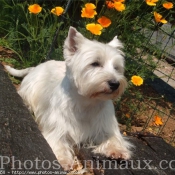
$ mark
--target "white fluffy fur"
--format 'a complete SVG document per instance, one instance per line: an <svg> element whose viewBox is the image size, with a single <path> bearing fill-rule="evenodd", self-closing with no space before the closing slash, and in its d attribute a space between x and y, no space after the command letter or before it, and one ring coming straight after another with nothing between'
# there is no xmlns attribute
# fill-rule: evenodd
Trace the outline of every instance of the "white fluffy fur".
<svg viewBox="0 0 175 175"><path fill-rule="evenodd" d="M87 143L95 145L94 153L100 153L109 157L129 159L131 155L130 149L132 146L120 133L117 121L115 115L114 107L111 99L118 98L123 92L127 84L124 75L124 63L123 52L119 49L123 46L116 36L110 43L106 44L88 40L74 28L70 27L68 35L64 45L64 55L65 61L49 61L41 64L34 68L30 68L23 70L17 70L10 67L6 66L7 69L12 75L21 77L26 75L22 82L18 92L26 104L34 113L36 117L36 120L45 138L50 145L58 160L65 169L69 169L73 163L74 155L73 146L82 143ZM111 90L108 81L120 82L119 88L113 91ZM100 65L93 65L93 63L97 63Z"/></svg>

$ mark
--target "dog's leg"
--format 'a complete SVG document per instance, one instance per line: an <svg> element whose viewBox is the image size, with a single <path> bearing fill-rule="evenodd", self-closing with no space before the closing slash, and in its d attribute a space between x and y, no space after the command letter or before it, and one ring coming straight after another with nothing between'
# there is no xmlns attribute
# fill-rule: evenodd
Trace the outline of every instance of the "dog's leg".
<svg viewBox="0 0 175 175"><path fill-rule="evenodd" d="M69 134L63 133L65 134L59 134L61 133L57 131L59 130L52 130L52 132L42 132L42 133L52 149L52 150L61 166L65 169L63 170L70 170L73 165L74 161L75 154L74 153L73 147L73 143L71 139L68 135ZM58 129L57 127L56 129Z"/></svg>
<svg viewBox="0 0 175 175"><path fill-rule="evenodd" d="M95 153L99 153L112 158L116 159L120 158L125 159L130 159L132 152L130 151L133 146L133 145L124 138L120 132L118 125L118 123L115 117L116 116L114 116L110 118L108 117L104 118L106 119L104 123L105 123L105 125L100 127L102 128L100 134L100 135L96 141L98 144L98 145L94 150L93 152ZM102 138L101 140L99 139Z"/></svg>
<svg viewBox="0 0 175 175"><path fill-rule="evenodd" d="M68 171L66 170L70 170L73 165L74 161L74 152L73 150L68 143L62 140L58 140L60 141L55 144L49 142L51 141L47 140L51 147L58 161L64 169L64 170Z"/></svg>
<svg viewBox="0 0 175 175"><path fill-rule="evenodd" d="M56 156L58 161L64 169L65 170L70 170L73 165L74 161L74 155L73 150L71 150L69 146L61 143L59 143L56 150L53 150Z"/></svg>

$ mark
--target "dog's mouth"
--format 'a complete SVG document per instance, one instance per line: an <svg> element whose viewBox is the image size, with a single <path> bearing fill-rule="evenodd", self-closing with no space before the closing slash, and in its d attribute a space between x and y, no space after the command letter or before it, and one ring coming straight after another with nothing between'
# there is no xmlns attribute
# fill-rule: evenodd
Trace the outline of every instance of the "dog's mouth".
<svg viewBox="0 0 175 175"><path fill-rule="evenodd" d="M121 91L122 83L118 82L119 83L115 82L110 82L109 84L109 81L107 85L105 84L106 85L102 87L104 88L98 87L100 88L99 91L97 91L91 94L90 97L91 98L107 99L114 99L118 97L119 95L120 97Z"/></svg>
<svg viewBox="0 0 175 175"><path fill-rule="evenodd" d="M94 98L97 97L101 95L110 95L115 94L115 97L117 93L117 89L116 91L108 90L104 90L102 91L93 93L90 97L90 98Z"/></svg>

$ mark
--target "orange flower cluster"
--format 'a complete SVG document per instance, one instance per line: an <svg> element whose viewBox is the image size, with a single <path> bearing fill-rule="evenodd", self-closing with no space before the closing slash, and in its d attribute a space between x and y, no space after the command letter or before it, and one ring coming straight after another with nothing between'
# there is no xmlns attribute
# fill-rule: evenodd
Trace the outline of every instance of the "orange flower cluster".
<svg viewBox="0 0 175 175"><path fill-rule="evenodd" d="M97 35L101 35L102 31L102 29L110 26L111 22L112 21L108 18L104 16L101 17L96 21L100 24L90 23L86 25L86 29L90 31L92 34ZM81 17L86 18L94 18L95 15L97 15L97 12L95 11L96 7L93 3L86 3L84 8L82 8L81 13Z"/></svg>
<svg viewBox="0 0 175 175"><path fill-rule="evenodd" d="M103 28L109 27L110 23L111 25L111 20L108 18L104 16L102 16L102 17L97 20L97 22L100 24L91 23L86 25L86 29L88 30L93 34L97 35L101 35L101 32Z"/></svg>
<svg viewBox="0 0 175 175"><path fill-rule="evenodd" d="M152 6L156 6L156 3L160 0L145 0L147 4L147 5ZM173 8L173 3L169 2L164 2L163 5L163 7L169 10L169 9Z"/></svg>
<svg viewBox="0 0 175 175"><path fill-rule="evenodd" d="M116 10L121 12L121 11L125 10L125 7L126 9L124 2L126 1L124 0L109 0L111 1L107 0L106 3L107 7L110 8L115 8Z"/></svg>
<svg viewBox="0 0 175 175"><path fill-rule="evenodd" d="M29 5L28 9L30 13L37 14L41 12L42 8L42 7L39 6L41 5L35 4L31 5ZM63 13L64 9L61 7L58 6L54 8L51 10L51 14L52 13L57 16L59 16Z"/></svg>
<svg viewBox="0 0 175 175"><path fill-rule="evenodd" d="M111 23L111 20L104 16L103 16L97 20L99 24L91 23L86 25L86 29L88 30L93 34L97 35L101 35L102 32L101 32L103 28L104 28L108 27Z"/></svg>
<svg viewBox="0 0 175 175"><path fill-rule="evenodd" d="M154 17L156 22L159 23L163 23L164 24L168 22L162 17L162 15L156 12L154 12ZM169 2L165 2L161 5L164 5L162 6L168 10L172 8L173 8L173 3ZM160 0L146 0L144 1L148 4L146 5L152 6L156 6L156 3Z"/></svg>

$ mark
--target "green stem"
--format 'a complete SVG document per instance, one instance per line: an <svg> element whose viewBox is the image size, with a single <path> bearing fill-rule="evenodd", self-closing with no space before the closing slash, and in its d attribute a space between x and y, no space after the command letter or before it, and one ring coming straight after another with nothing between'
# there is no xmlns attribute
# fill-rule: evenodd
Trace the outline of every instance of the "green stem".
<svg viewBox="0 0 175 175"><path fill-rule="evenodd" d="M20 59L23 63L24 61L20 54L16 51L10 47L6 46L2 46L10 50L16 54Z"/></svg>

